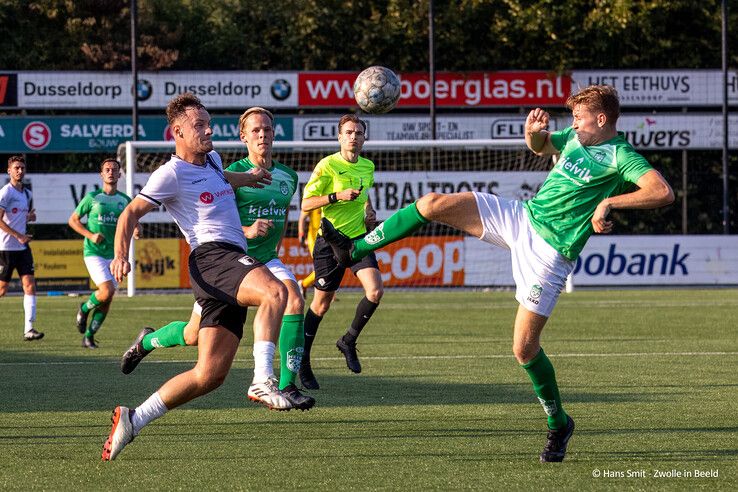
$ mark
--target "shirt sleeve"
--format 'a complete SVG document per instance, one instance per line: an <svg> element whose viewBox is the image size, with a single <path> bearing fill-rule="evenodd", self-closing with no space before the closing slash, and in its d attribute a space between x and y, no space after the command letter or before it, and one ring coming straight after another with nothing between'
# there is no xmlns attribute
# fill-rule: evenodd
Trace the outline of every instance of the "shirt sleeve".
<svg viewBox="0 0 738 492"><path fill-rule="evenodd" d="M653 169L646 159L630 146L619 148L617 154L618 172L624 180L631 183L635 183L647 172Z"/></svg>
<svg viewBox="0 0 738 492"><path fill-rule="evenodd" d="M86 216L90 212L92 204L92 198L90 194L86 194L75 209L74 211L80 218Z"/></svg>
<svg viewBox="0 0 738 492"><path fill-rule="evenodd" d="M330 189L333 179L331 175L326 172L324 161L320 161L316 166L307 183L305 186L303 194L303 199L318 196L323 196L329 194L328 190Z"/></svg>
<svg viewBox="0 0 738 492"><path fill-rule="evenodd" d="M569 127L562 130L550 133L549 137L552 144L557 150L561 151L566 145L570 137L573 129Z"/></svg>
<svg viewBox="0 0 738 492"><path fill-rule="evenodd" d="M165 165L160 167L152 173L144 188L139 192L138 196L147 201L158 206L177 197L178 193L178 183L175 172L173 167L169 165Z"/></svg>
<svg viewBox="0 0 738 492"><path fill-rule="evenodd" d="M10 205L9 200L10 202L9 188L7 187L3 187L0 191L0 209L7 210Z"/></svg>

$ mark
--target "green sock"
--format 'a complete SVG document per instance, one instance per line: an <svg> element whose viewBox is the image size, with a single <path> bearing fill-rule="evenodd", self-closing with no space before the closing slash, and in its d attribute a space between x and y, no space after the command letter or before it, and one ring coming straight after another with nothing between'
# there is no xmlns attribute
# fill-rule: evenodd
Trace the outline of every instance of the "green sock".
<svg viewBox="0 0 738 492"><path fill-rule="evenodd" d="M290 384L294 384L304 352L304 316L301 314L292 314L290 315L284 315L281 327L279 341L280 365L280 378L279 389L281 390Z"/></svg>
<svg viewBox="0 0 738 492"><path fill-rule="evenodd" d="M354 242L354 248L351 255L353 260L358 260L366 256L373 251L398 240L408 236L425 224L430 222L420 214L417 208L417 202L415 202L397 211L389 217L375 229L363 238Z"/></svg>
<svg viewBox="0 0 738 492"><path fill-rule="evenodd" d="M92 337L100 328L106 317L107 313L103 312L100 310L96 310L93 314L91 322L85 333L85 337Z"/></svg>
<svg viewBox="0 0 738 492"><path fill-rule="evenodd" d="M165 348L177 346L186 346L184 336L184 332L187 322L183 321L174 321L145 336L142 341L143 346L145 350L150 351L156 348Z"/></svg>
<svg viewBox="0 0 738 492"><path fill-rule="evenodd" d="M102 304L96 297L94 291L86 302L81 304L80 308L85 315Z"/></svg>
<svg viewBox="0 0 738 492"><path fill-rule="evenodd" d="M554 369L549 359L541 348L538 354L531 360L521 366L526 370L533 384L534 390L548 417L548 425L549 429L556 429L563 428L567 423L567 415L563 409L558 387L556 381Z"/></svg>

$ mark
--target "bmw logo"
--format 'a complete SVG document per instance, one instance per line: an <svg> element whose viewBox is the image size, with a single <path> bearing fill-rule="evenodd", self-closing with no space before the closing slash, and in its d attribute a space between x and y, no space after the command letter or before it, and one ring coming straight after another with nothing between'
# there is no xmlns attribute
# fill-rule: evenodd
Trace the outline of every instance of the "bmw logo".
<svg viewBox="0 0 738 492"><path fill-rule="evenodd" d="M138 101L144 101L148 100L151 96L153 91L151 83L147 80L143 79L138 79L138 83L136 93Z"/></svg>
<svg viewBox="0 0 738 492"><path fill-rule="evenodd" d="M283 79L277 79L272 83L271 88L271 93L273 97L277 100L282 101L286 99L290 96L291 92L291 85L287 80Z"/></svg>

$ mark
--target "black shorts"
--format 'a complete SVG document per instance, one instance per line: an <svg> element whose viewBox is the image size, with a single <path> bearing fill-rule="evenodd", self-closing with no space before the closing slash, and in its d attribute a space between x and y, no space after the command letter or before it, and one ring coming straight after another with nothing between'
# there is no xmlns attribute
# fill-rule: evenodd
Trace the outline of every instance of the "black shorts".
<svg viewBox="0 0 738 492"><path fill-rule="evenodd" d="M322 291L331 292L336 291L339 287L345 273L345 269L338 265L331 248L322 236L317 236L313 252L313 260L316 280L314 285L315 289ZM357 263L350 267L351 271L355 274L359 271L366 268L379 268L375 254L372 252Z"/></svg>
<svg viewBox="0 0 738 492"><path fill-rule="evenodd" d="M246 319L247 308L238 305L237 294L244 277L252 270L261 266L260 262L245 254L242 248L232 244L223 242L211 242L202 244L191 252L189 258L189 273L193 292L197 301L202 309L200 327L222 326L232 332L241 340L243 333L243 325Z"/></svg>
<svg viewBox="0 0 738 492"><path fill-rule="evenodd" d="M23 250L11 251L0 251L0 281L9 282L12 276L13 271L17 269L19 277L26 275L34 275L34 263L30 245Z"/></svg>

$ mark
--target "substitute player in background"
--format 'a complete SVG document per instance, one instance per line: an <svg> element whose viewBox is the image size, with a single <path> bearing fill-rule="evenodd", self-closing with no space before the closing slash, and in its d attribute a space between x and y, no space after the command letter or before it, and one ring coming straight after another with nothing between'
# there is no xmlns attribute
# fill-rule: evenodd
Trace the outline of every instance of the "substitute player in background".
<svg viewBox="0 0 738 492"><path fill-rule="evenodd" d="M322 229L341 265L349 265L375 250L407 236L429 221L438 221L459 229L484 241L511 250L513 273L519 305L514 325L513 353L532 381L534 390L548 418L547 442L540 456L541 462L559 462L564 459L568 442L574 431L574 421L563 409L553 366L540 345L540 336L580 252L592 233L610 233L614 227L608 216L613 209L652 209L670 204L674 198L672 189L664 179L625 139L615 128L619 113L619 100L615 88L603 85L588 86L566 101L574 116L571 127L552 133L546 131L550 116L538 107L530 112L525 123L525 136L528 147L538 155L561 155L535 198L525 202L503 199L494 195L474 192L449 194L431 193L392 215L374 231L361 240L350 241L324 221ZM637 190L626 193L635 183Z"/></svg>
<svg viewBox="0 0 738 492"><path fill-rule="evenodd" d="M170 379L134 410L118 405L113 412L113 426L101 452L103 461L113 460L144 426L168 411L219 387L229 372L241 338L246 317L246 305L258 306L255 321L261 323L268 339L254 342L255 376L251 386L259 388L259 394L286 409L290 405L279 392L270 386L275 345L287 299L286 288L263 265L245 253L247 246L240 224L234 189L246 185L258 187L269 182L269 172L262 169L249 173L233 173L241 180L231 185L224 172L220 157L213 149L210 116L198 98L190 93L183 93L170 100L166 108L167 119L175 140L175 154L152 174L145 186L119 217L114 244L115 255L110 269L119 283L131 268L128 258L130 240L135 226L144 215L163 204L178 225L191 249L188 264L193 291L202 311L198 341L198 357L195 367Z"/></svg>
<svg viewBox="0 0 738 492"><path fill-rule="evenodd" d="M36 286L34 274L34 265L32 253L29 243L31 236L26 234L27 230L27 223L36 220L35 210L31 208L32 198L31 191L22 184L26 169L24 157L18 155L9 157L7 171L11 181L0 189L0 297L5 296L13 271L17 270L21 281L24 294L23 302L24 310L24 341L32 341L42 339L45 333L36 331L33 326L36 319Z"/></svg>
<svg viewBox="0 0 738 492"><path fill-rule="evenodd" d="M321 160L316 166L304 190L301 208L304 213L320 208L324 218L350 238L361 238L373 226L376 218L368 193L374 182L374 162L360 156L365 139L366 124L355 115L347 113L338 122L338 136L340 151ZM314 297L305 317L305 354L300 372L301 381L307 389L318 389L319 385L312 371L310 361L310 351L320 323L327 312L344 275L346 269L337 263L330 247L322 237L318 236L313 251L313 257L316 280ZM378 306L383 294L383 285L375 255L372 253L350 267L364 288L365 296L358 304L354 318L346 333L335 344L345 357L348 368L355 373L362 372L356 349L357 339Z"/></svg>
<svg viewBox="0 0 738 492"><path fill-rule="evenodd" d="M243 187L236 190L236 201L244 234L248 241L248 254L265 265L275 277L284 283L288 293L287 305L280 330L279 345L281 367L279 383L279 390L295 409L307 410L316 403L312 397L301 394L294 383L302 360L304 342L303 323L304 301L293 273L279 259L278 254L288 221L289 204L298 187L298 176L292 169L272 159L272 145L274 138L273 117L270 111L254 106L243 113L239 121L241 139L247 146L249 156L231 164L226 170L232 172L247 172L259 168L268 170L272 179L272 183L260 189ZM134 343L122 357L121 370L128 375L145 356L155 348L197 344L201 308L196 302L189 323L179 321L173 322L155 331L145 328Z"/></svg>
<svg viewBox="0 0 738 492"><path fill-rule="evenodd" d="M300 211L298 222L298 239L300 246L307 249L312 258L314 246L320 226L321 214L320 207L309 212ZM307 289L313 286L315 282L315 271L313 270L310 274L303 278L300 282L303 298L307 293Z"/></svg>
<svg viewBox="0 0 738 492"><path fill-rule="evenodd" d="M100 165L100 175L104 187L90 192L85 195L69 218L68 225L76 232L84 237L83 248L84 261L90 275L97 288L86 302L81 304L76 317L76 325L79 332L83 333L82 346L91 349L97 348L94 336L102 325L109 310L118 285L110 270L110 264L114 256L114 239L118 218L131 200L127 195L117 190L117 184L121 174L120 164L115 158L107 158ZM88 316L93 310L92 320L87 327ZM83 224L81 219L87 215L87 225ZM136 231L133 238L137 238Z"/></svg>

